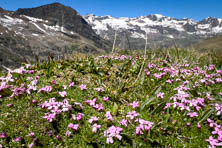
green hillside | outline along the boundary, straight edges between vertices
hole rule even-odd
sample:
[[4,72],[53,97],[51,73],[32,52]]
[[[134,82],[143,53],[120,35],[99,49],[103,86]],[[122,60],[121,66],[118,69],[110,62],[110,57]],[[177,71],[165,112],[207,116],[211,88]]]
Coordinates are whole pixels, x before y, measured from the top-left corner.
[[218,36],[204,40],[198,43],[193,45],[194,48],[197,49],[208,49],[213,50],[222,51],[222,35],[220,36]]

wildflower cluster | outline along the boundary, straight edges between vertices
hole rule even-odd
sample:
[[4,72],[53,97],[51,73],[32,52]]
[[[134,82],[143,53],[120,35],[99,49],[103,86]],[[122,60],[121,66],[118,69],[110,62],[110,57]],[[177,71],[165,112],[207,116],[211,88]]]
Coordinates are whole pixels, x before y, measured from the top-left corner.
[[49,110],[49,112],[44,114],[46,115],[42,118],[46,118],[49,122],[52,122],[56,117],[58,115],[63,112],[66,112],[72,109],[72,106],[68,103],[68,99],[67,101],[65,98],[63,102],[57,102],[56,103],[55,98],[52,98],[48,101],[46,101],[40,105],[44,110],[45,108]]
[[[32,65],[27,65],[15,70],[10,70],[0,76],[0,147],[73,147],[77,146],[84,147],[96,146],[101,147],[105,145],[109,147],[131,147],[133,143],[137,147],[187,147],[221,147],[222,141],[221,115],[222,111],[221,99],[222,93],[222,69],[217,65],[196,61],[192,59],[188,61],[189,57],[177,59],[168,55],[161,57],[161,53],[147,58],[148,63],[141,67],[143,60],[143,56],[114,55],[112,54],[95,58],[89,57],[82,59],[77,58],[72,60],[62,61],[55,61],[51,60],[42,64]],[[144,71],[140,72],[144,67]]]

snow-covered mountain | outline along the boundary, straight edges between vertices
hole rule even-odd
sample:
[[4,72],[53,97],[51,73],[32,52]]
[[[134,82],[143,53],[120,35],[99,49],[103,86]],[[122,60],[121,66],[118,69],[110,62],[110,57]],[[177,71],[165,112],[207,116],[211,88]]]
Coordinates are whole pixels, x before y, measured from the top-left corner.
[[218,34],[222,33],[222,19],[215,18],[209,17],[203,20],[198,22],[188,18],[180,19],[173,18],[157,14],[150,15],[133,18],[123,17],[119,18],[115,18],[111,16],[97,16],[91,14],[84,16],[85,20],[90,24],[97,34],[104,38],[112,41],[114,37],[113,37],[116,31],[117,35],[119,48],[128,48],[128,46],[132,48],[143,48],[144,38],[146,38],[146,33],[147,33],[149,44],[150,46],[163,47],[167,47],[173,45],[189,46],[191,44],[203,39],[214,36]]

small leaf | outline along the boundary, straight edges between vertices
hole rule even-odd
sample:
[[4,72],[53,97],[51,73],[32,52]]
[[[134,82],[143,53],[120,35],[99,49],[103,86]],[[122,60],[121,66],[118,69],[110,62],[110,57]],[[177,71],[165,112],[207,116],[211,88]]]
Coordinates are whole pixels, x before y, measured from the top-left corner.
[[119,108],[117,104],[115,102],[114,105],[112,109],[112,113],[115,117],[117,115],[118,109]]
[[214,111],[215,110],[211,109],[209,110],[204,114],[199,122],[200,123],[201,123],[206,120],[206,119],[210,117],[210,116]]
[[91,143],[91,140],[86,138],[86,137],[83,136],[84,141],[88,142],[86,143]]
[[154,96],[148,99],[141,105],[140,110],[141,112],[146,106],[150,105],[151,102],[157,98]]
[[158,88],[155,92],[155,96],[156,95],[161,91],[162,87],[161,86],[159,87]]
[[142,86],[144,82],[145,78],[145,73],[143,73],[141,79],[140,85]]
[[158,113],[162,110],[163,110],[164,106],[165,108],[166,102],[163,102],[153,110],[151,114]]

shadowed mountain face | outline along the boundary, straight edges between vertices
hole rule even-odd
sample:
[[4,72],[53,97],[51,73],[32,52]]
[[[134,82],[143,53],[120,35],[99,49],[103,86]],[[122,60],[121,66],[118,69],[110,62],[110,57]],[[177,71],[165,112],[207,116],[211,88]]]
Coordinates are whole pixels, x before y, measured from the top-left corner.
[[51,4],[35,8],[19,9],[14,12],[10,12],[0,8],[0,65],[11,66],[18,66],[25,58],[29,61],[33,60],[36,55],[42,60],[46,59],[50,54],[54,54],[57,57],[77,51],[95,53],[104,52],[108,52],[111,46],[110,42],[103,39],[98,35],[94,31],[91,27],[76,11],[71,8],[58,3]]

